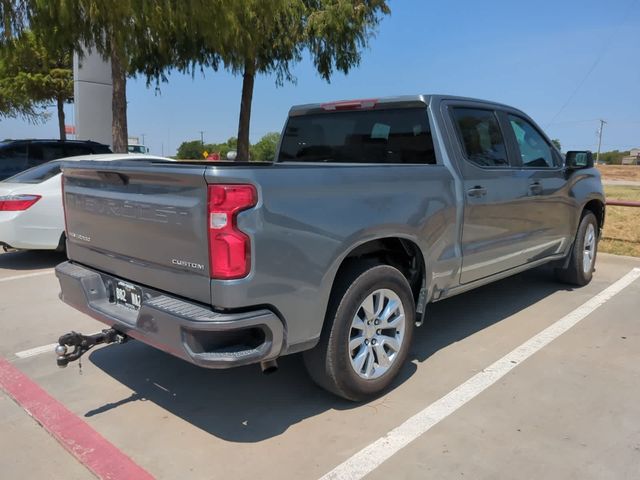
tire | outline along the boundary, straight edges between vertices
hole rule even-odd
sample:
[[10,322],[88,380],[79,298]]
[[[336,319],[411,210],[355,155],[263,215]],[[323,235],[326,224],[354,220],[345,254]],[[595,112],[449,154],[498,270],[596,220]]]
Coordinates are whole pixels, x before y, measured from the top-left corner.
[[595,267],[598,243],[598,223],[594,214],[589,211],[585,211],[582,216],[576,235],[573,247],[570,254],[570,259],[566,268],[556,269],[556,275],[559,280],[566,283],[578,286],[582,286],[586,285],[591,281]]
[[[348,267],[337,280],[331,295],[320,341],[316,347],[304,353],[305,366],[314,382],[325,389],[348,400],[359,401],[376,396],[388,388],[405,362],[412,338],[415,319],[415,303],[409,283],[400,271],[391,266],[368,263],[357,263]],[[369,313],[364,308],[365,300]]]

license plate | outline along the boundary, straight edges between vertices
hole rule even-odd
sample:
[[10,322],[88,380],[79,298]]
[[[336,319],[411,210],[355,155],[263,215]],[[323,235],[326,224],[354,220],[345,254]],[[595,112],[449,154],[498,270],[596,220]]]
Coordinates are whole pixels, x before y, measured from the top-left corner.
[[122,281],[118,281],[116,285],[116,303],[132,310],[137,310],[140,308],[142,297],[142,292],[140,288]]

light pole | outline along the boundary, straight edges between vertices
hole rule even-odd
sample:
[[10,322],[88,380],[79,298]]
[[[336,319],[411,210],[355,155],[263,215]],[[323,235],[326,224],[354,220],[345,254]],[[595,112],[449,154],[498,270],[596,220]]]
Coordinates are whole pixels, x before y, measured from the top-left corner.
[[600,118],[600,126],[598,134],[599,138],[598,145],[596,160],[596,164],[600,163],[599,162],[601,148],[603,129],[604,125],[608,123]]
[[146,134],[144,133],[141,134],[142,140],[142,145],[146,145],[145,140],[145,138]]
[[203,136],[204,132],[202,131],[198,132],[200,133],[201,141],[201,145],[204,146],[204,138]]

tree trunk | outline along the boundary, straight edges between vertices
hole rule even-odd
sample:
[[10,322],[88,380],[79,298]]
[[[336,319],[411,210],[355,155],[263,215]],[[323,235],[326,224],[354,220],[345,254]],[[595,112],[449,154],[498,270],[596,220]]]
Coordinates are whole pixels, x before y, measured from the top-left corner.
[[112,149],[114,153],[127,153],[128,149],[127,107],[126,92],[126,73],[118,56],[114,51],[111,56],[111,68],[113,89],[112,96],[112,140],[113,142]]
[[60,140],[66,140],[65,120],[64,107],[64,99],[60,96],[57,100],[57,115],[58,119],[59,131]]
[[249,138],[251,111],[255,77],[255,68],[253,63],[246,63],[243,76],[243,80],[241,102],[238,132],[237,155],[236,161],[250,161],[249,153],[250,143]]

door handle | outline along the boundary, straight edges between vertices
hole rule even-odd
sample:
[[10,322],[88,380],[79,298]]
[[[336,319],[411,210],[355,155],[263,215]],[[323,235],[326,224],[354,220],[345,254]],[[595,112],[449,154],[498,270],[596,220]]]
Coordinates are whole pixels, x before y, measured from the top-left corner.
[[529,185],[529,191],[531,195],[539,195],[543,193],[543,189],[542,185],[538,182],[534,182],[530,184]]
[[468,190],[467,191],[468,196],[474,198],[479,198],[485,196],[487,192],[486,188],[485,188],[481,186],[474,186],[474,187]]

